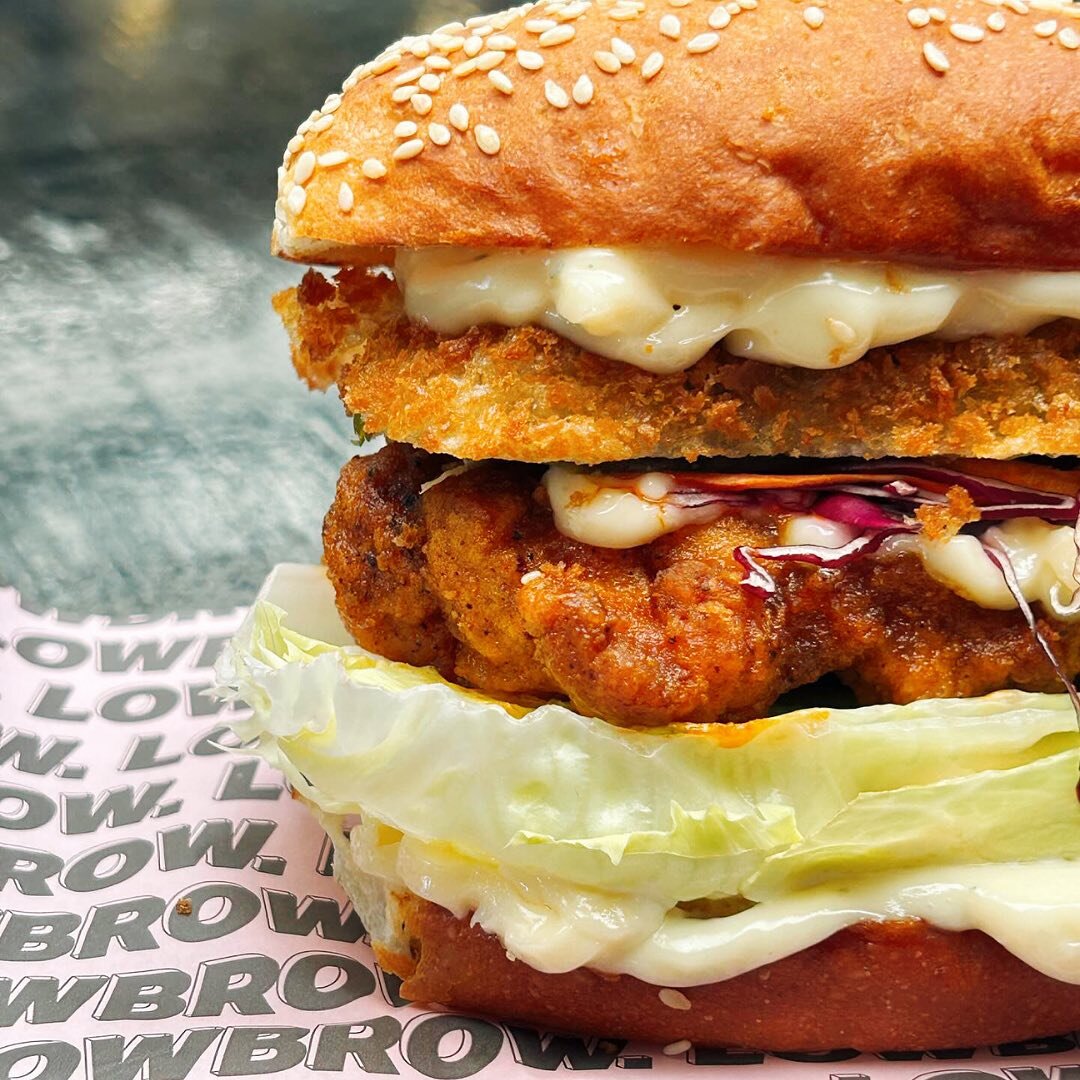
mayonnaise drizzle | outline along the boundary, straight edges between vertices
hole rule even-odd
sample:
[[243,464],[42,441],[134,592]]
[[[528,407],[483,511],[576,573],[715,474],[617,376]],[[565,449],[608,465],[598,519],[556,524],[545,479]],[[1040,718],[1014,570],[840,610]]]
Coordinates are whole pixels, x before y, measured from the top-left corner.
[[541,325],[596,353],[661,374],[687,369],[721,339],[732,354],[775,364],[820,369],[838,368],[854,362],[871,348],[932,334],[951,340],[1025,332],[1059,315],[1080,318],[1080,272],[946,271],[895,264],[849,262],[692,249],[628,249],[590,248],[487,251],[449,247],[398,250],[394,268],[408,314],[443,333],[456,334],[475,324]]
[[496,934],[511,954],[543,972],[562,972],[585,966],[612,973],[629,974],[656,985],[691,986],[731,978],[805,949],[858,922],[916,918],[950,931],[981,930],[1034,969],[1061,981],[1080,984],[1080,864],[1065,860],[895,870],[788,894],[725,917],[699,919],[651,897],[592,892],[554,880],[524,877],[514,868],[461,857],[450,848],[404,835],[397,843],[377,843],[378,826],[353,828],[349,841],[354,859],[392,888],[405,887]]

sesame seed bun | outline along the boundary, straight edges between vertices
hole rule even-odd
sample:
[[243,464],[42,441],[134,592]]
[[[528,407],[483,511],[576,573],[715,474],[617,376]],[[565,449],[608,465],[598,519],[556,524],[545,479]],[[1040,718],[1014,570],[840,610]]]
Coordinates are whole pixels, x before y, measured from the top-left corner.
[[705,1047],[732,1046],[794,1052],[850,1048],[868,1052],[995,1044],[1073,1030],[1080,1024],[1080,988],[1054,980],[1032,969],[980,931],[946,932],[915,919],[860,923],[798,953],[729,980],[676,990],[583,968],[560,974],[545,974],[508,955],[498,937],[407,891],[387,893],[353,863],[348,849],[337,848],[334,869],[370,932],[378,963],[403,979],[402,993],[411,1000],[532,1023],[544,1030],[567,1031],[667,1044],[683,1040]]
[[553,246],[706,243],[740,251],[880,258],[971,266],[1080,269],[1080,5],[1046,0],[1030,10],[1024,1],[944,0],[941,9],[859,0],[818,7],[787,0],[742,0],[735,6],[700,0],[677,6],[662,0],[598,0],[594,4],[568,3],[549,16],[540,4],[443,28],[435,34],[407,39],[353,73],[289,142],[281,175],[273,249],[288,259],[350,264],[377,258],[379,248],[422,245]]

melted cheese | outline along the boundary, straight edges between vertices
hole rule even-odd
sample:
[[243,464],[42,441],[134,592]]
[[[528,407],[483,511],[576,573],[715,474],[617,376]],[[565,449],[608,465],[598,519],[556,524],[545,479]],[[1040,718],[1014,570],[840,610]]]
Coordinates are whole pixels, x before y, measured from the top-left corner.
[[582,966],[633,976],[658,986],[692,986],[731,978],[803,950],[858,922],[916,918],[948,931],[981,930],[1035,970],[1064,982],[1080,984],[1080,863],[1061,861],[905,869],[845,881],[842,885],[807,889],[763,902],[725,917],[695,918],[659,898],[588,891],[553,880],[521,876],[514,868],[466,858],[449,847],[405,836],[389,844],[376,825],[352,829],[349,840],[354,860],[393,889],[404,887],[497,935],[512,956],[543,972],[565,972]]
[[1080,272],[944,271],[905,266],[695,250],[586,248],[493,251],[440,247],[399,251],[394,265],[408,314],[443,333],[458,334],[473,325],[492,322],[510,326],[539,324],[598,354],[662,374],[692,366],[720,339],[732,354],[776,364],[819,369],[837,368],[854,362],[872,348],[933,334],[953,341],[974,336],[1023,333],[1057,316],[1080,318]]
[[[670,506],[661,501],[670,489],[671,479],[664,473],[642,474],[631,487],[615,488],[603,484],[604,477],[554,465],[543,478],[557,527],[564,535],[593,546],[623,549],[638,546],[685,527],[715,520],[724,508],[717,506],[686,508]],[[1024,597],[1062,618],[1074,618],[1077,613],[1066,610],[1078,585],[1074,572],[1077,554],[1073,528],[1028,517],[1005,522],[987,530],[1008,552]],[[882,554],[908,552],[917,555],[928,574],[961,596],[985,608],[1007,610],[1017,608],[1000,571],[975,536],[959,534],[945,541],[933,541],[921,536],[895,536],[884,543]],[[778,543],[783,546],[818,546],[838,549],[858,535],[854,528],[809,513],[788,517],[780,528]]]

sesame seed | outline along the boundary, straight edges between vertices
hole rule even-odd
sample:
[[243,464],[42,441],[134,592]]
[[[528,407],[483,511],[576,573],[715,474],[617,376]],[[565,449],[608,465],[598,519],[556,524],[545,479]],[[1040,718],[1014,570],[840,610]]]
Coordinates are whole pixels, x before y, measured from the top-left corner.
[[376,180],[385,176],[387,172],[387,168],[382,161],[376,158],[368,158],[362,163],[361,170],[364,176],[369,179]]
[[575,19],[583,15],[590,5],[582,0],[576,0],[562,9],[558,17],[562,21],[567,21]]
[[342,150],[334,150],[319,155],[318,160],[318,164],[320,168],[331,168],[339,166],[349,160],[349,154]]
[[410,102],[415,112],[419,115],[424,116],[431,112],[433,105],[433,100],[428,94],[418,93],[411,98]]
[[950,34],[959,40],[970,43],[976,43],[982,41],[985,37],[985,31],[980,27],[969,24],[955,23],[951,23],[949,29]]
[[426,66],[433,71],[447,71],[451,69],[453,65],[445,56],[437,55],[431,55],[426,62]]
[[594,85],[587,75],[582,74],[575,83],[572,89],[572,95],[574,102],[581,106],[584,106],[590,103],[594,96]]
[[287,144],[287,150],[290,154],[294,154],[300,151],[304,143],[304,138],[300,135],[294,135]]
[[447,54],[452,53],[464,47],[464,39],[456,36],[437,34],[430,35],[432,43],[442,52]]
[[492,25],[478,24],[473,29],[473,33],[481,38],[485,38],[494,32],[494,28]]
[[689,6],[691,0],[668,0],[669,5],[673,7],[684,7]]
[[527,32],[538,35],[554,28],[559,24],[555,20],[545,19],[530,19],[525,22],[524,27]]
[[1005,6],[1017,14],[1024,15],[1028,14],[1029,9],[1024,0],[1003,0]]
[[315,170],[317,158],[313,151],[305,151],[298,159],[293,174],[293,179],[295,183],[301,185],[305,184],[309,181]]
[[428,129],[428,137],[433,144],[439,146],[446,146],[451,140],[452,134],[449,128],[444,125],[437,123],[430,123]]
[[415,94],[419,92],[417,85],[407,85],[396,88],[392,93],[391,98],[396,103],[403,103],[409,100]]
[[673,14],[668,13],[661,17],[659,21],[659,32],[663,35],[676,41],[680,36],[681,32],[681,23],[678,17]]
[[307,196],[306,189],[299,185],[295,185],[288,193],[286,200],[287,205],[292,214],[296,215],[300,214],[305,205]]
[[729,14],[733,16],[739,14],[742,10],[738,3],[733,0],[729,0],[725,7]]
[[508,51],[512,51],[516,49],[517,45],[516,39],[510,35],[502,34],[496,34],[487,39],[487,47],[493,50]]
[[687,43],[687,51],[692,54],[699,54],[708,52],[718,45],[720,38],[718,33],[714,32],[708,32],[696,36]]
[[663,54],[658,51],[653,51],[645,60],[642,65],[641,72],[644,79],[650,80],[662,69],[664,62]]
[[926,42],[922,50],[925,61],[929,65],[931,69],[939,73],[943,73],[948,71],[950,67],[950,63],[946,55],[938,46],[931,42]]
[[413,138],[417,133],[418,129],[416,122],[405,120],[397,124],[394,129],[394,136],[401,139]]
[[825,320],[827,328],[834,339],[842,345],[851,345],[857,340],[857,334],[854,328],[848,323],[833,317],[827,317]]
[[544,66],[544,59],[541,54],[527,50],[518,50],[515,55],[518,63],[522,68],[532,71],[538,70]]
[[1060,45],[1070,50],[1075,50],[1080,48],[1080,33],[1069,26],[1060,30],[1058,34],[1057,39]]
[[474,137],[479,150],[488,155],[498,154],[501,144],[497,132],[489,126],[481,124],[477,124],[474,130]]
[[1004,14],[999,11],[996,11],[987,16],[986,24],[989,29],[995,32],[1000,32],[1004,30],[1006,25],[1006,20]]
[[610,44],[612,52],[623,65],[628,65],[633,64],[636,59],[636,52],[630,44],[618,37],[613,37]]
[[686,1011],[692,1009],[692,1004],[685,994],[676,989],[668,988],[663,988],[658,991],[658,996],[661,1003],[670,1008],[681,1011]]
[[340,94],[331,94],[326,98],[320,111],[325,115],[335,112],[341,106],[342,100]]
[[354,203],[354,194],[352,189],[348,183],[342,182],[339,187],[338,194],[338,207],[343,213],[347,213],[352,210]]
[[553,106],[560,109],[564,109],[568,107],[570,103],[570,97],[562,87],[552,80],[548,79],[545,83],[544,91],[546,100]]
[[483,38],[473,35],[465,40],[463,47],[466,57],[473,57],[479,54],[483,48]]
[[922,28],[928,25],[930,21],[930,14],[925,8],[918,7],[907,10],[907,19],[911,26],[917,28]]
[[621,63],[617,56],[610,51],[599,50],[593,53],[593,58],[596,65],[603,71],[610,74],[616,74],[621,68]]
[[513,83],[502,71],[496,70],[491,70],[488,74],[488,78],[497,89],[505,94],[511,94],[513,91]]
[[538,44],[542,47],[550,47],[565,43],[574,38],[576,32],[574,27],[569,24],[563,24],[555,27],[542,33],[538,39]]
[[408,52],[415,57],[422,59],[426,58],[431,52],[431,44],[427,38],[419,39],[409,47]]
[[423,66],[416,66],[402,73],[394,78],[392,85],[396,87],[409,83],[414,82],[423,74],[425,70]]
[[809,6],[803,10],[803,17],[806,24],[813,29],[817,29],[821,27],[825,20],[825,13],[820,7],[814,6]]
[[402,58],[401,53],[392,53],[373,61],[369,69],[372,75],[377,75],[385,73],[398,66]]
[[469,59],[460,63],[453,68],[453,74],[457,77],[461,78],[473,74],[477,69],[477,64],[475,59]]
[[1036,35],[1043,38],[1048,38],[1053,36],[1057,31],[1057,24],[1056,20],[1046,20],[1035,25],[1033,29]]
[[482,29],[486,27],[489,17],[486,15],[471,16],[465,21],[464,26],[471,30]]
[[331,127],[335,119],[333,114],[323,116],[319,119],[310,124],[310,131],[317,133],[324,132]]
[[720,30],[725,28],[731,23],[731,15],[723,5],[718,5],[710,14],[707,21],[710,28],[714,30]]
[[667,1056],[678,1056],[683,1054],[692,1049],[693,1043],[687,1039],[683,1039],[666,1045],[662,1048],[662,1052]]
[[437,92],[441,88],[442,79],[434,73],[428,72],[420,77],[418,84],[421,90],[431,93]]
[[756,10],[758,6],[758,0],[739,0],[740,7],[744,10]]
[[467,131],[470,124],[470,118],[468,110],[462,103],[456,103],[450,107],[448,116],[449,122],[453,127],[462,132]]
[[501,64],[506,57],[506,52],[491,50],[480,54],[476,59],[478,69],[482,71],[489,71]]
[[611,9],[608,13],[608,17],[615,21],[629,21],[637,19],[640,13],[637,10],[618,7]]
[[418,138],[405,142],[394,149],[392,156],[396,161],[405,161],[416,157],[424,150],[424,141]]
[[928,9],[929,16],[935,23],[944,23],[947,18],[945,11],[939,7],[932,7]]
[[543,577],[542,571],[538,570],[531,570],[520,577],[520,585],[526,585],[535,580],[537,580]]

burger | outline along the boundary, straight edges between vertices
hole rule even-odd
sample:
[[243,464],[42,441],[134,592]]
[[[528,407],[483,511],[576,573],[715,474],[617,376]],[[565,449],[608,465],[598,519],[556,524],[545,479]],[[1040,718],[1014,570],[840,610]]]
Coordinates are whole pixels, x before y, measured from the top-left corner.
[[1080,825],[1076,677],[1080,667],[1077,535],[1080,435],[1080,6],[1061,0],[909,0],[548,0],[407,37],[355,70],[290,139],[280,171],[273,251],[318,266],[276,299],[299,375],[314,389],[335,385],[360,437],[387,441],[345,465],[323,529],[325,566],[278,568],[221,665],[221,682],[254,709],[240,731],[282,771],[334,841],[336,873],[406,997],[570,1031],[773,1050],[905,1049],[1024,1039],[1080,1026]]

